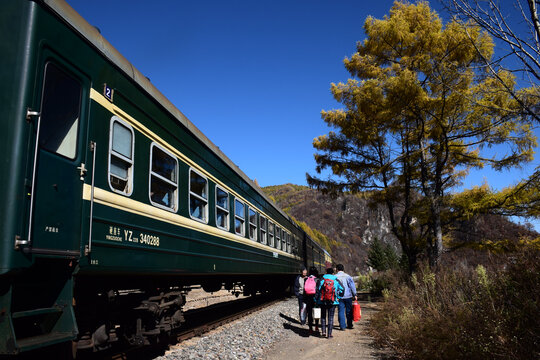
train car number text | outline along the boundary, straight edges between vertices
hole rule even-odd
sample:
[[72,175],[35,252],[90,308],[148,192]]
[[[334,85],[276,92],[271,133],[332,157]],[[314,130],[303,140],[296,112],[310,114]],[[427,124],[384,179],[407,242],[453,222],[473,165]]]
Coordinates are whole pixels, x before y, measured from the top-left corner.
[[109,233],[105,237],[106,239],[111,241],[126,242],[138,243],[157,247],[160,246],[160,237],[158,236],[143,233],[139,233],[139,235],[137,238],[137,233],[132,230],[121,229],[121,228],[114,226],[109,226]]
[[140,233],[139,241],[141,244],[145,244],[153,246],[159,246],[160,244],[160,238],[157,236]]

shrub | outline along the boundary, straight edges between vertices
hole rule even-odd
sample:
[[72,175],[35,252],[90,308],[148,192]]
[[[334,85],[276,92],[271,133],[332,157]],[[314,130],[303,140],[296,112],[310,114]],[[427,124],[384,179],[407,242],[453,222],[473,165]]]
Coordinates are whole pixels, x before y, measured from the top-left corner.
[[372,281],[371,273],[367,273],[369,274],[358,274],[358,281],[356,286],[358,291],[366,291],[371,292],[373,282]]
[[380,272],[372,273],[372,285],[371,292],[375,295],[381,296],[384,290],[390,291],[399,287],[399,285],[403,280],[403,271],[397,269]]
[[387,276],[386,272],[380,272],[382,273],[377,273],[377,276],[373,278],[372,284],[371,293],[378,296],[382,295],[383,291],[384,290],[388,290],[392,287],[392,283],[390,278]]
[[540,334],[538,322],[540,317],[540,255],[538,249],[526,249],[505,258],[505,262],[497,268],[490,268],[479,265],[475,268],[443,269],[434,274],[425,266],[412,276],[408,284],[394,287],[386,298],[379,313],[375,314],[372,320],[372,330],[377,342],[382,345],[388,345],[404,358],[425,359],[523,359],[540,358]]

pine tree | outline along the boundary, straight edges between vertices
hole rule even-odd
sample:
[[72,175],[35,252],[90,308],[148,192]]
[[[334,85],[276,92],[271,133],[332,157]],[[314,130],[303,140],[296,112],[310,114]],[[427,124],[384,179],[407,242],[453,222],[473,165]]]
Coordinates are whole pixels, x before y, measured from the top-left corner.
[[385,260],[387,265],[387,269],[397,269],[399,266],[400,259],[395,250],[390,244],[386,244],[384,248],[384,252]]
[[385,251],[383,245],[378,238],[375,238],[369,249],[368,254],[368,258],[367,265],[378,271],[382,271],[387,270],[387,266],[388,266],[386,258]]

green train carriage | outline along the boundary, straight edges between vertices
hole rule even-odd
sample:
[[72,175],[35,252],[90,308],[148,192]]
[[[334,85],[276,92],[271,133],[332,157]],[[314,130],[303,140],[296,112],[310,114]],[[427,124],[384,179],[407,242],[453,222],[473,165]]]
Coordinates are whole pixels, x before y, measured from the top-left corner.
[[301,266],[322,262],[306,251],[312,242],[282,211],[275,207],[262,191],[166,99],[90,25],[62,1],[4,0],[0,6],[0,72],[2,81],[0,88],[2,132],[0,136],[3,156],[0,197],[2,201],[0,273],[0,354],[11,354],[74,340],[79,349],[101,349],[120,339],[136,344],[145,343],[181,325],[183,298],[191,285],[201,284],[206,291],[216,291],[224,285],[228,289],[240,289],[248,294],[282,289],[290,284]]
[[331,255],[319,244],[311,239],[308,235],[304,233],[305,240],[302,248],[304,252],[303,258],[307,260],[305,262],[307,268],[312,267],[316,267],[320,274],[324,274],[327,268],[331,267],[333,265]]

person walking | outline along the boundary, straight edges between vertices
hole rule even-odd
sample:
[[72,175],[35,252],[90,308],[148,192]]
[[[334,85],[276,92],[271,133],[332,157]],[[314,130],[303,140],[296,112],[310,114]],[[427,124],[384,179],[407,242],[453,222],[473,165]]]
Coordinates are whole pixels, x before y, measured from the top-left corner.
[[[318,280],[319,274],[317,268],[312,266],[309,270],[309,274],[305,281],[304,289],[304,293],[303,300],[306,305],[306,309],[308,325],[309,329],[309,335],[314,335],[313,328],[313,309],[315,305],[315,295],[318,287],[319,279]],[[319,321],[317,318],[315,321],[316,332],[318,333],[318,325]]]
[[343,297],[339,299],[338,312],[338,319],[341,330],[345,330],[346,327],[352,330],[353,326],[353,313],[352,309],[353,299],[357,301],[357,296],[355,284],[353,279],[351,276],[344,272],[344,268],[343,264],[338,264],[336,268],[337,268],[338,272],[336,276],[344,288],[344,292]]
[[323,276],[320,282],[316,295],[316,299],[321,308],[321,324],[322,336],[325,337],[332,338],[332,332],[334,319],[335,309],[339,303],[339,299],[343,294],[343,287],[340,283],[336,275],[334,275],[334,269],[330,267],[326,271],[326,275]]
[[302,318],[302,310],[305,305],[304,304],[303,298],[304,290],[304,284],[305,280],[307,277],[307,270],[304,266],[301,271],[300,275],[297,276],[295,280],[294,287],[294,293],[298,300],[299,310],[299,315],[300,323],[303,324],[305,323],[305,317],[303,321]]

